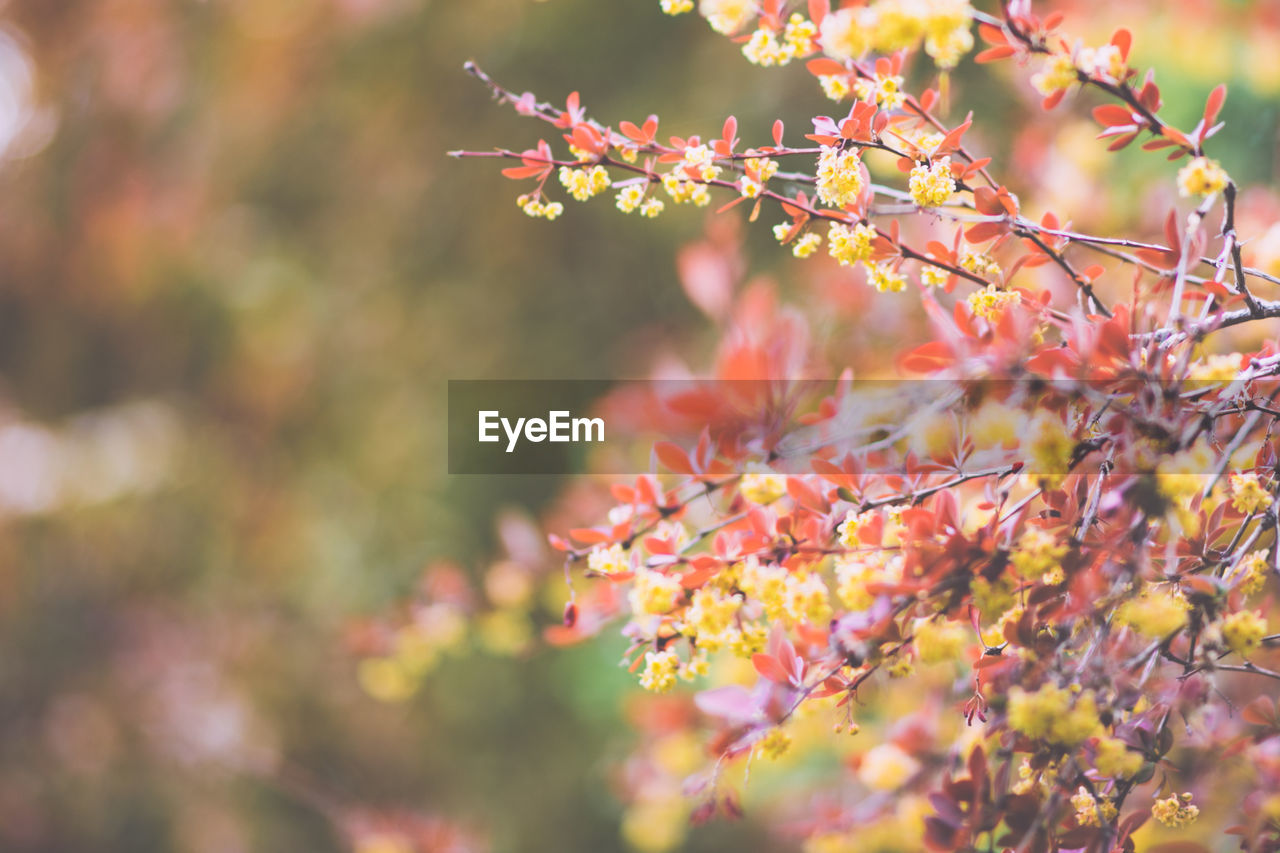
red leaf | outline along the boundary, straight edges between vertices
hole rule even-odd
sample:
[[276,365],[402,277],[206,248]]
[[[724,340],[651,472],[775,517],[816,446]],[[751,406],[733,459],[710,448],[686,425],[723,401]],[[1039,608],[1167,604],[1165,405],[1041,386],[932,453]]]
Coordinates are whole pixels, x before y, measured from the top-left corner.
[[904,369],[919,373],[931,373],[953,364],[956,358],[946,343],[939,341],[933,341],[918,347],[905,355],[901,360],[901,364]]
[[975,56],[975,62],[981,64],[989,63],[1005,59],[1015,55],[1017,51],[1013,47],[1006,45],[1000,45],[984,50]]
[[1094,118],[1105,127],[1134,124],[1134,117],[1130,110],[1116,104],[1105,104],[1095,108],[1092,112]]
[[653,451],[659,462],[669,470],[676,473],[693,474],[693,467],[686,452],[676,444],[668,441],[661,441],[654,444]]
[[569,535],[574,539],[585,544],[592,544],[603,543],[609,541],[609,537],[602,531],[592,528],[574,528],[569,531]]
[[1119,49],[1123,59],[1127,62],[1132,43],[1132,33],[1127,29],[1121,28],[1116,30],[1111,39],[1110,43],[1114,45]]
[[1227,92],[1227,88],[1225,84],[1220,84],[1212,90],[1207,100],[1204,113],[1204,121],[1206,126],[1213,124],[1223,105]]
[[783,120],[779,119],[774,122],[772,130],[772,135],[776,146],[782,147],[784,125]]
[[758,653],[752,656],[752,662],[757,672],[763,677],[777,684],[786,685],[790,683],[790,677],[787,670],[775,657],[762,653]]

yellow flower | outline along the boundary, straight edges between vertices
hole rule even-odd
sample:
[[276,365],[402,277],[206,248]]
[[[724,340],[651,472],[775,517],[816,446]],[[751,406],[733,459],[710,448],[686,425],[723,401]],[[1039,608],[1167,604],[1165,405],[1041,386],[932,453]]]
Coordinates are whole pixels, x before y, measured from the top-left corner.
[[1138,597],[1127,600],[1116,609],[1114,619],[1118,624],[1131,626],[1140,633],[1152,638],[1163,639],[1184,627],[1187,623],[1187,614],[1188,606],[1184,599],[1161,591],[1148,590]]
[[1261,486],[1257,473],[1231,474],[1230,481],[1233,507],[1236,511],[1249,514],[1259,512],[1271,506],[1273,497]]
[[889,53],[915,45],[924,34],[924,22],[914,8],[900,3],[884,3],[877,6],[878,13],[874,35],[874,42],[877,50],[885,53]]
[[676,605],[683,593],[683,588],[676,577],[645,569],[640,569],[635,576],[635,583],[629,595],[629,601],[632,611],[637,615],[661,615],[670,612]]
[[711,587],[703,587],[693,594],[692,605],[685,614],[684,633],[696,642],[699,648],[713,652],[733,640],[732,632],[734,620],[742,604],[740,597],[725,594]]
[[661,652],[645,652],[645,668],[640,679],[640,686],[646,690],[658,693],[665,693],[672,689],[677,683],[677,675],[679,668],[679,659],[675,652],[669,649]]
[[1044,96],[1049,96],[1068,88],[1078,80],[1078,74],[1075,64],[1069,55],[1063,54],[1055,54],[1046,58],[1040,71],[1032,76],[1031,81],[1033,87]]
[[1097,48],[1083,48],[1077,53],[1076,63],[1081,70],[1093,77],[1108,77],[1115,81],[1121,80],[1124,76],[1126,64],[1119,48],[1111,43]]
[[[970,583],[970,589],[974,605],[983,616],[988,619],[996,615],[1005,613],[1014,603],[1014,584],[1008,577],[1002,576],[993,582],[984,577],[977,577]],[[1020,617],[1020,613],[1014,618]]]
[[563,213],[563,205],[558,202],[544,203],[538,198],[534,198],[527,195],[522,195],[517,198],[517,203],[528,216],[537,218],[539,217],[553,220]]
[[756,754],[772,760],[776,760],[788,751],[792,743],[791,737],[780,728],[773,728],[756,744]]
[[789,57],[801,57],[809,55],[817,51],[816,39],[818,34],[818,27],[798,13],[793,13],[786,24],[783,37]]
[[825,95],[830,99],[837,102],[847,98],[852,90],[846,76],[822,75],[818,78]]
[[909,191],[912,199],[921,207],[935,207],[946,203],[957,188],[950,167],[950,157],[946,156],[934,163],[918,163],[911,170],[909,181]]
[[661,9],[665,14],[672,15],[678,15],[687,13],[693,11],[694,7],[693,0],[660,0]]
[[1043,410],[1033,418],[1029,426],[1027,444],[1031,472],[1054,487],[1058,485],[1069,468],[1076,442],[1059,415]]
[[989,400],[983,404],[973,416],[968,425],[968,434],[980,449],[984,449],[1002,446],[1016,440],[1020,415],[1019,411],[994,400]]
[[567,167],[561,167],[558,173],[560,181],[573,198],[579,201],[585,201],[605,190],[612,184],[607,172],[603,166],[597,165],[589,168],[574,169]]
[[905,95],[902,89],[903,79],[900,75],[883,75],[877,74],[874,83],[873,92],[876,104],[883,109],[894,109],[901,106],[905,101]]
[[824,203],[832,207],[841,208],[856,202],[859,195],[863,188],[863,179],[861,171],[861,161],[857,149],[840,150],[830,146],[822,146],[818,161],[816,174],[817,194]]
[[876,230],[871,226],[860,223],[850,228],[840,223],[831,223],[828,232],[828,254],[844,266],[868,259],[873,251],[873,242],[876,236]]
[[1069,746],[1076,745],[1097,733],[1100,727],[1096,703],[1090,691],[1077,697],[1073,704],[1071,691],[1046,684],[1033,694],[1015,686],[1009,693],[1008,720],[1011,727],[1032,738],[1043,738],[1053,743]]
[[1224,619],[1222,625],[1222,635],[1229,648],[1238,654],[1244,656],[1260,647],[1262,639],[1266,636],[1267,626],[1266,620],[1251,611],[1240,611],[1231,614]]
[[756,4],[750,0],[701,0],[699,10],[714,30],[725,35],[731,35],[742,29],[756,14]]
[[820,28],[820,36],[823,50],[826,55],[840,61],[846,61],[859,58],[871,47],[876,18],[875,9],[867,7],[845,8],[829,13],[823,18]]
[[906,288],[906,277],[893,269],[887,264],[866,264],[869,285],[873,287],[879,292],[903,292]]
[[676,204],[693,202],[696,206],[704,206],[710,202],[710,196],[706,185],[695,182],[675,173],[669,173],[661,177],[664,189]]
[[987,253],[981,253],[964,252],[960,260],[960,265],[965,269],[976,274],[994,278],[1002,275],[1002,269],[999,263]]
[[1203,361],[1192,365],[1190,375],[1193,380],[1217,382],[1234,380],[1241,372],[1240,364],[1241,360],[1238,352],[1229,354],[1213,354]]
[[1101,826],[1098,803],[1094,796],[1087,791],[1085,787],[1080,786],[1075,794],[1070,797],[1071,806],[1075,809],[1075,820],[1082,826]]
[[1068,546],[1059,542],[1056,538],[1042,529],[1033,527],[1026,530],[1019,539],[1017,547],[1010,555],[1010,562],[1021,577],[1030,580],[1058,568],[1061,560],[1068,552]]
[[633,184],[622,189],[616,196],[616,205],[619,210],[625,213],[629,213],[638,209],[643,200],[645,192],[643,187],[639,185]]
[[615,543],[608,546],[594,546],[588,556],[588,569],[592,571],[607,575],[629,571],[631,567],[626,552],[621,544]]
[[763,28],[756,30],[747,41],[743,44],[742,51],[744,55],[751,63],[765,67],[788,64],[792,57],[786,47],[779,43],[774,32]]
[[819,575],[812,573],[797,573],[787,577],[785,592],[785,607],[787,616],[793,621],[821,625],[829,620],[832,614],[827,587]]
[[997,322],[1008,307],[1019,302],[1020,297],[1016,292],[998,289],[995,284],[988,284],[985,288],[972,292],[967,299],[967,303],[975,315],[993,323]]
[[920,767],[919,762],[894,743],[884,743],[876,746],[863,755],[858,771],[859,779],[866,785],[874,790],[887,791],[895,790],[901,787],[917,773]]
[[1193,196],[1207,196],[1223,191],[1230,177],[1216,161],[1201,156],[1193,159],[1178,172],[1177,179],[1180,195],[1184,197]]
[[1256,550],[1242,560],[1239,571],[1240,577],[1237,586],[1241,593],[1247,596],[1253,595],[1262,590],[1265,585],[1270,566],[1267,558],[1268,552],[1264,550]]
[[795,241],[792,248],[792,252],[795,257],[803,259],[811,256],[818,248],[822,242],[822,236],[814,232],[810,232],[805,234]]
[[780,619],[786,617],[786,597],[789,574],[785,568],[777,565],[761,565],[755,557],[750,557],[744,564],[741,582],[742,590],[760,602],[764,606],[766,614],[770,619]]
[[917,625],[914,632],[914,642],[918,658],[923,664],[929,664],[952,660],[959,656],[969,642],[969,633],[965,626],[954,622],[941,622],[934,620],[922,620]]
[[649,198],[641,204],[639,209],[642,216],[649,218],[654,218],[662,212],[665,206],[663,201],[655,198]]
[[1170,828],[1181,828],[1195,821],[1199,813],[1198,807],[1191,804],[1192,796],[1188,791],[1179,797],[1173,796],[1163,800],[1157,800],[1152,807],[1152,815],[1161,823]]
[[1133,776],[1139,772],[1143,764],[1143,759],[1140,753],[1129,750],[1123,742],[1113,737],[1103,737],[1097,742],[1095,767],[1101,775],[1119,779],[1125,779]]
[[930,287],[940,287],[944,286],[950,277],[951,273],[947,270],[933,265],[926,265],[922,267],[920,274],[922,283]]
[[743,476],[738,490],[746,500],[758,504],[767,504],[777,499],[786,493],[786,481],[785,476],[778,474],[763,466],[754,463],[748,466],[747,471]]

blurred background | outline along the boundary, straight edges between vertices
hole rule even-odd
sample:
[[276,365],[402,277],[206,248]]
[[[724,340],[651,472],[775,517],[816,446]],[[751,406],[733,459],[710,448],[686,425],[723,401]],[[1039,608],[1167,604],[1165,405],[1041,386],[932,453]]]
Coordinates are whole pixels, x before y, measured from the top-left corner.
[[[448,160],[451,148],[529,147],[548,130],[493,104],[461,65],[472,58],[508,87],[559,103],[572,89],[606,123],[661,112],[664,132],[714,134],[732,112],[747,143],[763,142],[778,115],[796,136],[830,106],[804,68],[756,69],[695,17],[668,19],[651,0],[10,0],[0,3],[0,849],[7,851],[319,851],[780,849],[747,821],[685,830],[676,788],[627,811],[612,792],[633,783],[624,761],[634,742],[662,729],[660,712],[634,704],[634,679],[617,667],[620,639],[546,650],[541,630],[559,619],[564,581],[539,529],[592,520],[600,486],[535,477],[448,477],[444,457],[447,378],[604,378],[646,375],[659,363],[706,366],[716,330],[683,289],[681,246],[703,239],[704,212],[674,209],[655,221],[622,218],[606,197],[549,223],[524,217],[494,162]],[[1138,30],[1136,62],[1156,64],[1173,120],[1190,126],[1216,81],[1233,86],[1224,117],[1235,130],[1214,149],[1235,177],[1260,184],[1242,209],[1260,264],[1277,264],[1276,135],[1280,73],[1280,13],[1273,2],[1075,3],[1066,27],[1097,42],[1123,21]],[[1013,165],[1014,188],[1035,205],[1070,210],[1077,225],[1105,230],[1129,221],[1156,232],[1172,195],[1172,166],[1136,152],[1106,159],[1081,104],[1040,115],[1019,68],[977,69],[967,60],[952,77],[953,116],[983,109],[973,146]],[[744,255],[730,286],[749,274],[771,279],[786,299],[817,309],[835,365],[921,328],[917,309],[882,303],[821,264],[797,278],[763,225],[738,233],[739,208],[709,238]],[[675,743],[667,752],[673,779],[697,748]]]

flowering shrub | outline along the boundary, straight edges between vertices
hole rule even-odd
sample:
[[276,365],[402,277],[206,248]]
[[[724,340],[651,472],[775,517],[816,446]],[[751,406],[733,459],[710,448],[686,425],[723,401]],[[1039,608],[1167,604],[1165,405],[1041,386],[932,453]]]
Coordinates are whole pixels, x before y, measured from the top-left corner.
[[[1280,307],[1256,291],[1280,283],[1237,227],[1241,188],[1210,151],[1227,89],[1214,88],[1190,130],[1166,119],[1154,74],[1130,67],[1131,32],[1118,29],[1106,44],[1085,45],[1060,31],[1064,15],[1015,0],[986,13],[961,0],[877,0],[867,3],[701,0],[695,11],[761,67],[803,62],[833,107],[795,144],[778,120],[769,138],[744,143],[732,116],[713,134],[659,137],[659,118],[603,124],[572,93],[562,107],[504,88],[473,64],[467,67],[501,102],[557,131],[531,148],[454,154],[516,161],[502,172],[523,185],[517,202],[528,215],[553,219],[565,212],[560,194],[582,203],[609,192],[618,211],[656,217],[676,205],[747,207],[750,220],[771,219],[773,237],[822,276],[848,267],[882,298],[927,317],[929,334],[868,371],[938,380],[927,412],[892,411],[859,440],[848,440],[849,382],[815,400],[794,379],[823,375],[823,354],[803,321],[806,305],[782,308],[767,290],[751,286],[726,311],[714,378],[758,381],[757,419],[711,423],[695,447],[659,442],[653,454],[665,472],[614,484],[604,520],[549,539],[578,579],[553,643],[577,642],[620,620],[638,690],[657,694],[625,786],[636,802],[623,830],[636,847],[660,851],[680,842],[672,821],[739,814],[746,775],[757,763],[778,764],[782,793],[761,807],[803,835],[807,850],[1064,850],[1207,849],[1230,833],[1246,851],[1280,851],[1280,718],[1269,590],[1277,567],[1277,345],[1261,337]],[[1136,144],[1175,160],[1161,238],[1086,233],[1070,226],[1071,211],[1031,213],[967,136],[983,117],[948,118],[948,72],[975,47],[974,31],[984,44],[976,63],[1014,63],[1048,111],[1079,89],[1101,99],[1091,114],[1109,151]],[[824,438],[806,447],[803,473],[782,473],[783,449],[816,429]],[[1217,339],[1234,327],[1253,328],[1257,344],[1246,352],[1212,352]],[[385,692],[401,692],[400,670],[365,672]],[[732,239],[702,247],[740,267]],[[667,14],[695,13],[694,2],[661,0]],[[939,82],[913,92],[906,80],[923,72]],[[996,452],[1000,464],[975,465],[984,450]]]

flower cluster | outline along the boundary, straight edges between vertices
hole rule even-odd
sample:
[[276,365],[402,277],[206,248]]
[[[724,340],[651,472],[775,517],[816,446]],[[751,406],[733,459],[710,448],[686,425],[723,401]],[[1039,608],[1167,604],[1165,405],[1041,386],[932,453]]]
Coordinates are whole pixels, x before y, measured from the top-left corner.
[[[629,644],[624,660],[646,695],[682,707],[681,733],[704,733],[713,754],[701,775],[688,767],[695,817],[739,811],[730,768],[768,774],[830,757],[831,814],[815,815],[805,850],[1138,849],[1161,830],[1186,830],[1200,814],[1189,795],[1167,797],[1168,785],[1256,785],[1218,772],[1212,759],[1229,742],[1257,765],[1257,784],[1280,784],[1280,711],[1256,685],[1276,680],[1269,591],[1277,562],[1275,507],[1279,420],[1268,384],[1280,378],[1280,344],[1249,323],[1280,316],[1280,305],[1262,296],[1243,210],[1227,172],[1206,154],[1226,92],[1215,89],[1193,131],[1172,127],[1153,79],[1129,68],[1131,32],[1090,48],[1057,32],[1061,22],[1008,3],[977,28],[989,46],[977,61],[1042,61],[1030,83],[1051,110],[1071,87],[1088,88],[1104,102],[1092,112],[1111,148],[1135,142],[1187,161],[1176,180],[1186,200],[1163,212],[1164,234],[1093,235],[1046,192],[1023,204],[959,124],[948,121],[944,78],[912,93],[908,50],[920,46],[944,70],[971,47],[974,12],[967,3],[933,0],[809,3],[804,15],[783,4],[703,0],[697,10],[761,66],[823,52],[806,64],[830,98],[857,100],[837,117],[813,116],[805,147],[789,147],[781,120],[767,143],[744,148],[731,118],[717,137],[657,137],[657,119],[608,127],[587,117],[574,96],[563,110],[497,88],[500,98],[564,131],[575,163],[523,151],[515,176],[545,182],[554,168],[624,170],[616,206],[640,212],[659,183],[672,201],[705,205],[718,193],[749,222],[776,210],[772,234],[812,268],[819,286],[791,306],[766,284],[747,280],[737,240],[715,231],[697,250],[716,257],[717,380],[770,380],[760,395],[711,389],[697,399],[710,424],[696,448],[669,441],[654,449],[662,471],[612,485],[607,521],[551,540],[591,586],[552,635],[582,640],[616,620]],[[881,401],[858,396],[848,375],[895,375],[927,376]],[[1241,830],[1259,850],[1280,839],[1257,798],[1243,798]],[[877,292],[905,292],[911,275],[922,285],[899,306],[847,288],[850,267]],[[846,379],[820,390],[778,378],[848,364]],[[898,329],[880,329],[881,317],[903,317],[909,344],[885,354]],[[689,294],[702,307],[705,283],[681,266]],[[1203,225],[1220,206],[1222,229]]]

